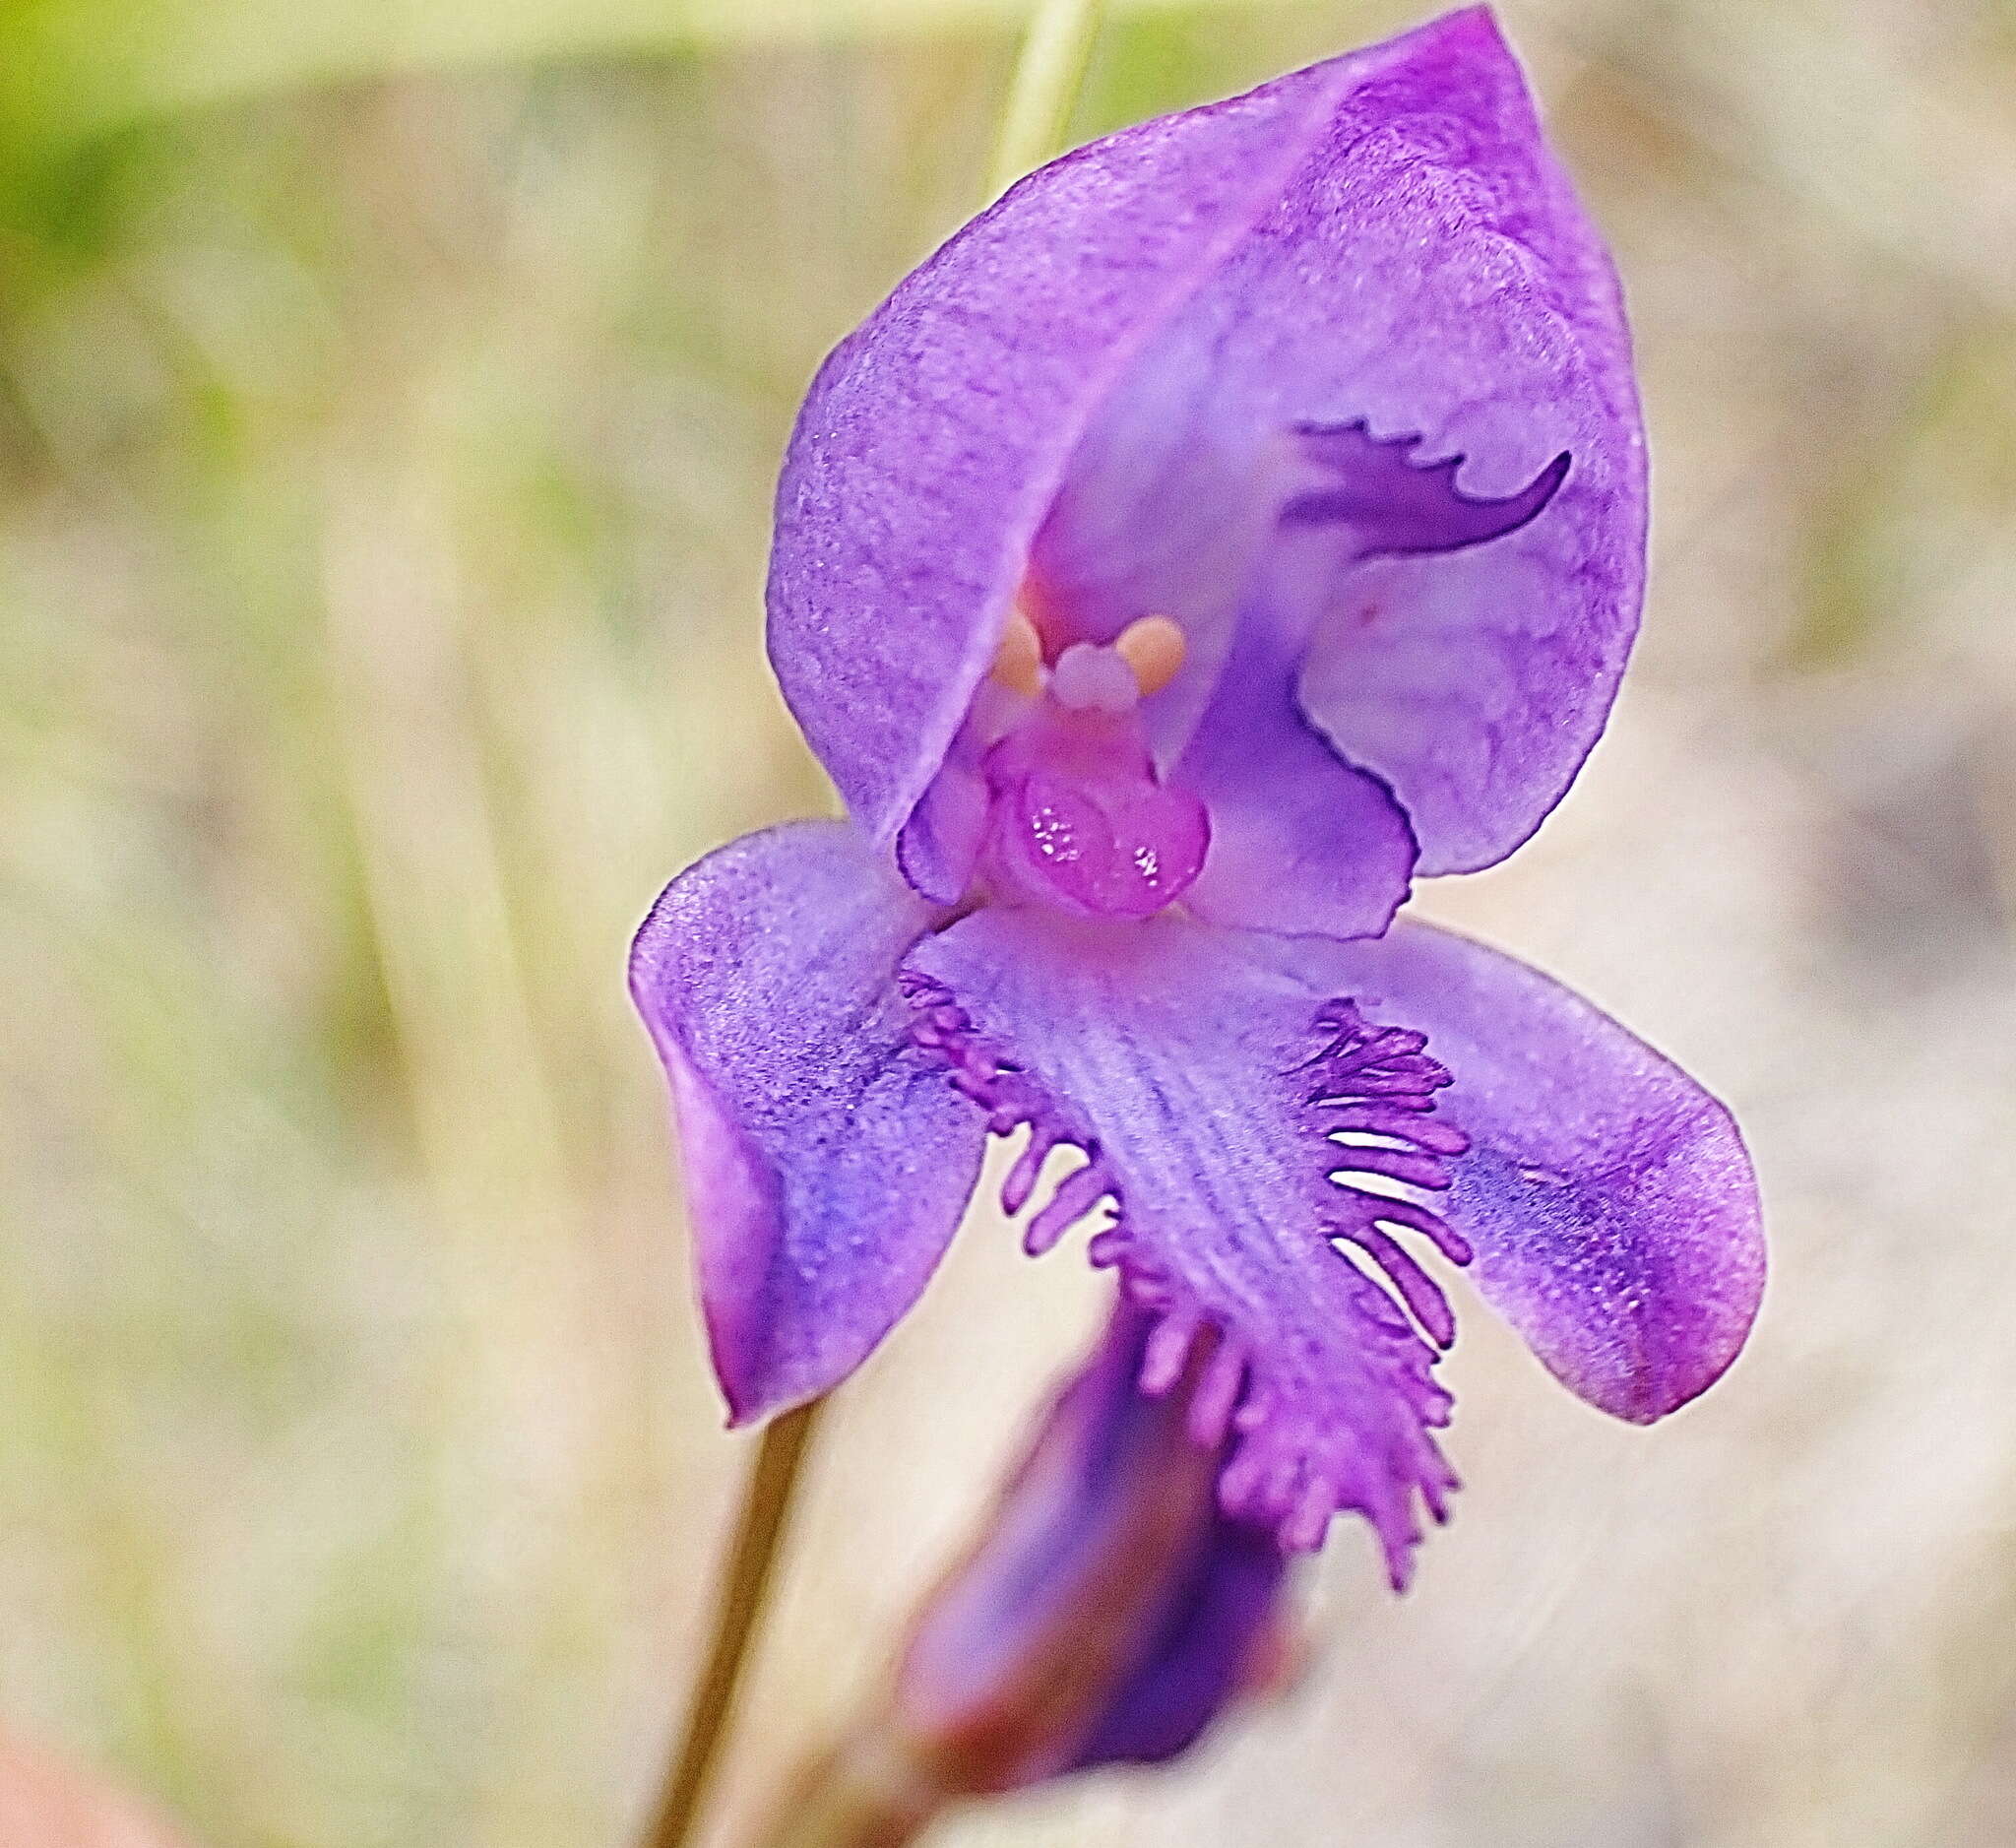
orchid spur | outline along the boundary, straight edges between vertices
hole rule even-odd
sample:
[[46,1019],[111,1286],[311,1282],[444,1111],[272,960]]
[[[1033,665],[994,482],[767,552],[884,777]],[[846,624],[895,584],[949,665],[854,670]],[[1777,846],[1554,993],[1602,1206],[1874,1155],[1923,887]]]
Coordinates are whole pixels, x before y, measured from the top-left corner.
[[1219,1510],[1287,1551],[1314,1549],[1341,1509],[1371,1523],[1396,1588],[1456,1480],[1434,1436],[1451,1410],[1433,1370],[1454,1320],[1421,1253],[1459,1265],[1568,1387],[1617,1417],[1649,1423],[1698,1395],[1731,1364],[1756,1311],[1763,1271],[1755,1183],[1729,1113],[1676,1067],[1555,983],[1496,951],[1398,914],[1416,877],[1478,870],[1513,853],[1561,797],[1604,725],[1638,620],[1646,535],[1644,450],[1622,312],[1606,255],[1543,141],[1521,75],[1485,10],[1471,9],[1231,98],[1116,133],[1031,175],[923,263],[830,357],[806,396],[782,473],[769,593],[769,654],[789,706],[848,805],[847,821],[793,823],[731,843],[672,881],[636,939],[631,985],[671,1081],[714,1364],[736,1423],[810,1400],[851,1371],[917,1298],[962,1217],[989,1134],[1027,1133],[1003,1204],[1026,1211],[1056,1149],[1080,1156],[1027,1222],[1032,1252],[1100,1214],[1089,1257],[1116,1274],[1142,1396],[1181,1392],[1186,1438],[1215,1459]]

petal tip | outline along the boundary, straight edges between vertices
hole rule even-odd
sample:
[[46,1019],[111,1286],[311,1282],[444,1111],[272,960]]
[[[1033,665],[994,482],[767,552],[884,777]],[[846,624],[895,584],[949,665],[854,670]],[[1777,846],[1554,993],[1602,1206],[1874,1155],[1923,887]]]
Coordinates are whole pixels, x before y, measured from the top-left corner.
[[1426,22],[1402,37],[1423,43],[1446,44],[1512,59],[1514,55],[1493,7],[1480,3],[1460,7]]

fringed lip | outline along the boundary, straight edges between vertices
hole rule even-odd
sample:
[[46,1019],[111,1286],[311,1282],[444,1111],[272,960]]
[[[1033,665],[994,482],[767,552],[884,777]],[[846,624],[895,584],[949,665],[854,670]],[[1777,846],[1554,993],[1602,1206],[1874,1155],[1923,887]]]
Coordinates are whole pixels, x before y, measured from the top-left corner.
[[[1369,1519],[1401,1583],[1422,1507],[1439,1517],[1455,1479],[1432,1436],[1451,1407],[1432,1370],[1454,1321],[1419,1247],[1460,1265],[1566,1385],[1614,1416],[1649,1423],[1702,1392],[1735,1358],[1757,1309],[1764,1270],[1755,1179],[1729,1113],[1685,1074],[1584,1001],[1513,959],[1419,924],[1354,944],[1226,929],[1174,915],[1111,926],[991,906],[955,918],[921,903],[850,825],[827,822],[777,829],[724,848],[674,881],[638,935],[632,988],[675,1083],[703,1298],[721,1376],[737,1419],[757,1418],[837,1384],[911,1306],[950,1239],[976,1177],[985,1133],[1030,1132],[1002,1191],[1032,1250],[1047,1250],[1103,1205],[1113,1217],[1087,1244],[1157,1325],[1143,1353],[1142,1389],[1165,1390],[1194,1363],[1203,1369],[1186,1415],[1197,1442],[1231,1444],[1219,1489],[1225,1507],[1309,1548],[1343,1508]],[[1082,1152],[1081,1166],[1039,1203],[1044,1158],[1065,1144]]]
[[[1464,1247],[1423,1199],[1446,1186],[1464,1136],[1431,1115],[1449,1074],[1422,1051],[1421,1035],[1371,1025],[1348,999],[1289,991],[1238,956],[1238,935],[1171,920],[1136,926],[1138,959],[1102,963],[1087,943],[1036,914],[982,913],[917,948],[901,979],[918,1047],[978,1109],[992,1133],[1030,1135],[1002,1187],[1004,1210],[1027,1210],[1049,1156],[1070,1147],[1084,1158],[1028,1219],[1025,1243],[1046,1252],[1101,1207],[1111,1219],[1087,1242],[1090,1262],[1115,1272],[1126,1299],[1149,1319],[1136,1385],[1151,1397],[1191,1381],[1185,1419],[1192,1441],[1226,1451],[1218,1495],[1227,1515],[1268,1528],[1284,1551],[1314,1550],[1340,1508],[1361,1510],[1378,1532],[1395,1585],[1405,1583],[1419,1527],[1409,1506],[1416,1497],[1438,1521],[1457,1480],[1426,1432],[1446,1422],[1451,1400],[1431,1376],[1436,1348],[1454,1335],[1445,1301],[1392,1232],[1422,1233],[1448,1254]],[[1228,1179],[1202,1152],[1235,1113],[1256,1135],[1235,1183],[1259,1187],[1263,1210],[1228,1215],[1222,1204]],[[960,937],[1003,959],[960,984],[948,970]],[[1160,1116],[1154,1098],[1203,1079],[1196,1119]],[[1016,1007],[1046,976],[1052,986],[1041,1022]],[[1257,1038],[1224,1031],[1259,1006],[1267,1023]],[[1375,1266],[1361,1273],[1329,1244],[1353,1241]],[[1186,1028],[1171,1030],[1182,1011],[1143,995],[1192,998]]]
[[1440,1520],[1457,1480],[1432,1435],[1452,1409],[1433,1365],[1455,1335],[1454,1315],[1420,1249],[1462,1266],[1565,1384],[1613,1415],[1647,1423],[1704,1390],[1739,1350],[1757,1306],[1763,1268],[1754,1179],[1727,1112],[1681,1072],[1594,1008],[1517,961],[1419,924],[1357,944],[1225,930],[1173,916],[1095,934],[1034,912],[981,911],[919,942],[906,958],[904,984],[927,1052],[998,1134],[1026,1127],[1032,1137],[1003,1191],[1011,1211],[1031,1206],[1044,1157],[1067,1144],[1085,1158],[1028,1223],[1031,1248],[1048,1249],[1098,1206],[1112,1214],[1086,1249],[1158,1323],[1144,1350],[1142,1389],[1164,1390],[1208,1351],[1189,1413],[1198,1442],[1230,1441],[1219,1491],[1226,1509],[1271,1527],[1285,1548],[1316,1547],[1337,1511],[1356,1510],[1376,1531],[1398,1586],[1420,1532],[1417,1504]]

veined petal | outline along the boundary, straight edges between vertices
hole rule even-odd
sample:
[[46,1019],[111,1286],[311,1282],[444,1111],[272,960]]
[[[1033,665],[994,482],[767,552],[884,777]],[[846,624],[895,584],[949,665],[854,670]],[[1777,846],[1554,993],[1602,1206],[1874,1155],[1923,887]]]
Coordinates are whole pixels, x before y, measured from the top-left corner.
[[[1619,294],[1604,248],[1544,142],[1520,71],[1484,9],[1468,9],[1338,63],[1351,76],[1319,138],[1264,215],[1147,347],[1089,429],[1036,550],[1043,591],[1087,632],[1105,635],[1151,607],[1180,618],[1191,633],[1192,666],[1163,701],[1178,741],[1203,709],[1240,605],[1239,550],[1211,541],[1252,529],[1251,501],[1233,483],[1277,481],[1283,518],[1262,553],[1291,544],[1314,624],[1298,686],[1303,710],[1347,759],[1383,779],[1410,816],[1426,874],[1487,866],[1526,840],[1565,791],[1604,725],[1635,631],[1642,594],[1646,508],[1643,437]],[[1326,553],[1298,541],[1326,513],[1339,540]],[[1258,564],[1284,594],[1279,560]]]
[[1075,152],[1021,182],[915,271],[824,363],[801,409],[781,478],[768,596],[770,655],[788,704],[854,815],[879,843],[894,838],[936,772],[993,657],[1040,523],[1086,423],[1142,347],[1272,206],[1326,120],[1347,71],[1337,64],[1291,75],[1231,100],[1146,123]]
[[745,837],[709,856],[671,882],[639,931],[631,958],[631,990],[671,1081],[701,1290],[717,1373],[737,1424],[814,1397],[852,1370],[916,1298],[951,1239],[978,1173],[984,1127],[914,1042],[915,1021],[893,981],[901,958],[940,914],[915,897],[851,825],[808,821]]
[[[1338,1182],[1338,1175],[1374,1175],[1406,1194],[1447,1183],[1440,1158],[1461,1149],[1464,1137],[1431,1118],[1433,1095],[1448,1077],[1423,1053],[1419,1036],[1369,1024],[1320,979],[1336,946],[1221,929],[1166,915],[1132,926],[1086,927],[1035,911],[983,910],[917,945],[907,962],[913,998],[958,1082],[987,1110],[997,1131],[1027,1123],[1033,1138],[1007,1192],[1011,1211],[1027,1199],[1038,1162],[1059,1142],[1085,1150],[1088,1160],[1029,1225],[1033,1249],[1049,1245],[1103,1196],[1115,1203],[1115,1225],[1092,1241],[1093,1261],[1116,1265],[1132,1298],[1160,1318],[1146,1342],[1141,1383],[1150,1392],[1166,1391],[1185,1375],[1194,1341],[1213,1343],[1189,1415],[1194,1435],[1214,1444],[1234,1433],[1219,1490],[1228,1514],[1267,1524],[1287,1549],[1313,1548],[1341,1508],[1371,1520],[1399,1585],[1418,1535],[1418,1499],[1439,1518],[1454,1480],[1431,1434],[1447,1419],[1449,1397],[1431,1377],[1434,1351],[1401,1307],[1409,1302],[1436,1341],[1447,1340],[1447,1306],[1383,1227],[1423,1232],[1463,1255],[1418,1191],[1409,1197]],[[1378,1264],[1402,1296],[1387,1292],[1334,1247],[1347,1241]],[[1363,1146],[1341,1146],[1332,1134],[1354,1131]]]
[[1757,1184],[1731,1114],[1679,1068],[1571,990],[1513,958],[1432,925],[1405,922],[1383,940],[1337,946],[1334,979],[1368,1010],[1420,1029],[1455,1076],[1445,1111],[1471,1137],[1443,1210],[1477,1251],[1473,1280],[1564,1384],[1605,1411],[1646,1424],[1691,1400],[1716,1380],[1739,1352],[1758,1308],[1765,1269]]

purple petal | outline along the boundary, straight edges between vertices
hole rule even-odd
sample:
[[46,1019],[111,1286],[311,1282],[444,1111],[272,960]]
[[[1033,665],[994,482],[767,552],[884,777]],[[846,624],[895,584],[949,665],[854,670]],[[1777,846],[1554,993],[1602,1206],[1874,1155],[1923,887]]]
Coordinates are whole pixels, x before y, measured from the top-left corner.
[[1044,1413],[1032,1445],[973,1549],[924,1610],[895,1682],[895,1713],[914,1752],[963,1792],[997,1791],[1093,1764],[1165,1758],[1185,1748],[1243,1686],[1279,1624],[1284,1556],[1266,1532],[1228,1520],[1215,1506],[1216,1452],[1187,1434],[1188,1392],[1147,1397],[1137,1386],[1154,1321],[1123,1302],[1091,1360]]
[[[1215,1341],[1210,1375],[1197,1386],[1193,1431],[1213,1442],[1234,1434],[1220,1495],[1228,1513],[1275,1527],[1284,1547],[1315,1547],[1336,1509],[1359,1509],[1378,1530],[1395,1583],[1405,1582],[1418,1498],[1438,1516],[1454,1480],[1429,1433],[1446,1420],[1450,1400],[1430,1375],[1434,1354],[1396,1300],[1332,1246],[1399,1217],[1435,1237],[1440,1225],[1422,1204],[1333,1181],[1337,1170],[1394,1173],[1408,1185],[1437,1188],[1446,1179],[1435,1159],[1463,1142],[1427,1115],[1447,1074],[1421,1053],[1418,1036],[1372,1029],[1320,981],[1339,945],[1223,930],[1171,917],[1093,930],[1039,913],[984,910],[918,945],[909,958],[914,1001],[936,1026],[958,1082],[987,1108],[994,1128],[1030,1123],[1033,1155],[1065,1141],[1090,1155],[1089,1186],[1074,1176],[1059,1218],[1040,1214],[1029,1230],[1033,1248],[1049,1243],[1102,1193],[1116,1201],[1116,1224],[1092,1242],[1094,1261],[1116,1265],[1131,1296],[1160,1318],[1144,1362],[1144,1388],[1166,1387],[1181,1371],[1192,1340]],[[1380,1148],[1343,1150],[1327,1135],[1354,1127],[1380,1136]]]
[[1473,1280],[1566,1385],[1599,1407],[1633,1422],[1651,1422],[1703,1392],[1732,1363],[1752,1324],[1763,1284],[1764,1258],[1755,1178],[1730,1113],[1677,1067],[1567,988],[1511,957],[1426,924],[1403,924],[1382,941],[1339,946],[1335,976],[1365,1008],[1423,1030],[1434,1052],[1456,1075],[1444,1109],[1473,1144],[1456,1168],[1444,1211],[1478,1252]]
[[1270,206],[1328,115],[1342,70],[1321,66],[1228,101],[1136,127],[1066,157],[1021,183],[921,266],[827,359],[802,408],[781,478],[769,591],[771,656],[788,704],[854,815],[880,841],[893,837],[931,781],[994,654],[1037,531],[1088,419],[1144,344]]
[[955,1230],[977,1174],[984,1127],[916,1044],[916,1022],[894,986],[898,962],[937,917],[848,823],[799,823],[745,837],[709,856],[670,883],[640,930],[631,956],[631,991],[665,1066],[675,1104],[702,1296],[717,1371],[736,1424],[814,1397],[850,1373],[917,1297]]
[[[1620,301],[1605,251],[1544,143],[1520,73],[1486,13],[1476,8],[1341,62],[1351,81],[1317,144],[1266,215],[1149,346],[1087,436],[1037,550],[1043,589],[1089,632],[1103,633],[1154,606],[1190,629],[1197,670],[1167,697],[1177,730],[1194,720],[1228,644],[1222,631],[1239,603],[1236,555],[1209,539],[1251,527],[1250,497],[1233,484],[1278,478],[1283,505],[1306,511],[1308,426],[1362,430],[1406,433],[1425,457],[1466,458],[1455,472],[1423,471],[1419,496],[1439,509],[1410,537],[1393,490],[1412,485],[1365,441],[1351,473],[1383,487],[1379,516],[1327,551],[1300,548],[1300,599],[1318,619],[1298,689],[1305,712],[1348,760],[1384,780],[1412,819],[1425,874],[1478,868],[1501,858],[1531,834],[1568,786],[1604,725],[1635,629],[1642,592],[1646,509],[1643,442]],[[1461,510],[1500,501],[1502,515],[1471,524]],[[1306,530],[1291,519],[1278,544]]]
[[1293,678],[1299,649],[1270,609],[1255,605],[1240,624],[1231,656],[1170,780],[1203,800],[1211,818],[1211,844],[1203,872],[1187,896],[1193,912],[1215,924],[1292,933],[1316,932],[1345,938],[1375,935],[1385,929],[1408,894],[1418,849],[1406,815],[1380,781],[1346,762],[1304,717],[1295,701]]

